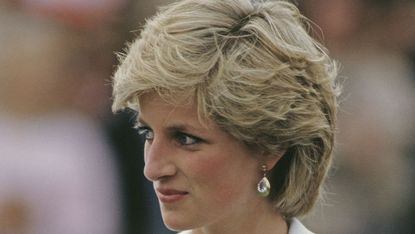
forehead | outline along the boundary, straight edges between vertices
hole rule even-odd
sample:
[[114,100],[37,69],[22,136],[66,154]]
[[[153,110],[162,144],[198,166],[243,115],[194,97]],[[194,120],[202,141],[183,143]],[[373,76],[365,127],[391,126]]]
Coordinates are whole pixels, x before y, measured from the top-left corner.
[[181,97],[173,98],[168,98],[160,95],[156,92],[152,91],[144,94],[139,97],[138,102],[138,110],[140,114],[149,110],[159,108],[164,110],[168,110],[176,112],[197,112],[197,105],[196,101],[192,98],[179,98]]
[[160,120],[162,120],[164,124],[170,124],[174,123],[181,124],[186,124],[191,125],[195,127],[202,128],[210,128],[214,125],[213,121],[206,119],[201,120],[198,114],[197,104],[194,98],[179,98],[175,100],[167,100],[155,92],[151,92],[140,96],[139,101],[139,119],[145,122],[150,122]]

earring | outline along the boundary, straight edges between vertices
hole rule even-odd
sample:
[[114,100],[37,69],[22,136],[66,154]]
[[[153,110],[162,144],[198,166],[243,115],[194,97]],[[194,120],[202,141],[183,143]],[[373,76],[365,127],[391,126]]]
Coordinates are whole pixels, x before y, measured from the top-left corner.
[[264,165],[262,165],[263,177],[259,182],[257,185],[257,190],[260,196],[265,197],[267,197],[269,195],[271,187],[270,183],[266,176],[267,171],[267,167],[264,163]]

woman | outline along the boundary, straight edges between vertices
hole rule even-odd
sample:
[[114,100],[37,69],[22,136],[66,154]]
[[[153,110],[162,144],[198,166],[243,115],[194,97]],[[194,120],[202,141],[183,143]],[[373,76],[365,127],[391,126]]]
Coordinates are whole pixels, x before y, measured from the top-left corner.
[[285,1],[216,0],[183,0],[169,5],[147,23],[140,36],[129,48],[114,76],[114,112],[127,107],[139,112],[137,129],[146,138],[144,175],[153,183],[160,205],[164,223],[169,229],[190,233],[310,233],[296,218],[307,213],[315,203],[330,162],[333,148],[337,89],[335,85],[336,67],[324,51],[308,34],[304,26],[306,21],[295,6]]

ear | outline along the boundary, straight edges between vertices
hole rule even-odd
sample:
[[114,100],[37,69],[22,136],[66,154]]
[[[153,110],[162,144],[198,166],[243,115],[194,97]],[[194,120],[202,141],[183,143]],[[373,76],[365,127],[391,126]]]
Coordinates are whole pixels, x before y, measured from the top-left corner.
[[277,164],[280,160],[285,154],[287,150],[287,147],[281,147],[281,148],[278,152],[273,154],[269,154],[263,155],[264,161],[267,167],[267,170],[272,170]]

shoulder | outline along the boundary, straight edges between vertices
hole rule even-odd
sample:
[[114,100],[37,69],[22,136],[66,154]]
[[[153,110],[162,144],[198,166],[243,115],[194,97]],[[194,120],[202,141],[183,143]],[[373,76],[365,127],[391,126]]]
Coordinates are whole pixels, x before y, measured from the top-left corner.
[[313,232],[309,231],[298,219],[294,218],[290,221],[290,225],[289,229],[288,234],[313,234]]

